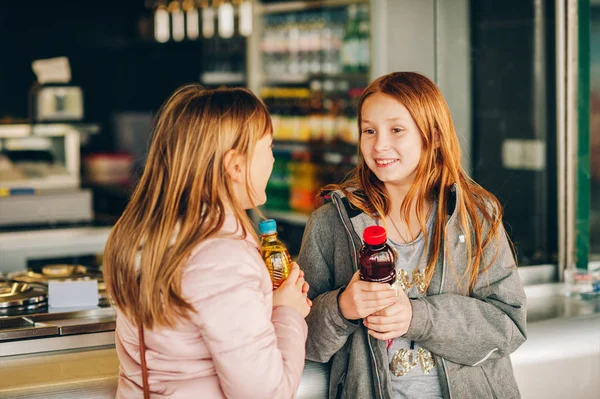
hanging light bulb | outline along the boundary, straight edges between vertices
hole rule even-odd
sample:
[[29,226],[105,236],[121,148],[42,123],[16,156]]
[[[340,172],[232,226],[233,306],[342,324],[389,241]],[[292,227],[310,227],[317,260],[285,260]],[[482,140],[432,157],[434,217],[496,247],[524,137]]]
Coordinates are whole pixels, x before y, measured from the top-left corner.
[[178,1],[171,1],[168,7],[168,11],[170,12],[172,19],[172,34],[173,40],[178,41],[182,41],[185,37],[185,17],[180,4]]
[[170,27],[169,14],[165,5],[163,2],[160,2],[157,7],[154,13],[154,37],[157,42],[164,43],[168,41],[170,36]]
[[218,32],[220,37],[225,38],[231,38],[234,33],[234,12],[233,5],[229,1],[225,1],[221,3],[218,9]]
[[182,9],[184,10],[186,19],[186,32],[188,39],[193,40],[198,39],[199,35],[199,16],[198,11],[194,4],[193,0],[184,0],[182,4]]
[[239,31],[241,35],[247,37],[251,35],[252,31],[252,22],[253,18],[252,11],[252,0],[244,0],[239,7]]
[[205,38],[213,38],[215,31],[215,13],[214,8],[209,5],[208,0],[201,0],[200,7],[201,7],[202,27],[202,36]]

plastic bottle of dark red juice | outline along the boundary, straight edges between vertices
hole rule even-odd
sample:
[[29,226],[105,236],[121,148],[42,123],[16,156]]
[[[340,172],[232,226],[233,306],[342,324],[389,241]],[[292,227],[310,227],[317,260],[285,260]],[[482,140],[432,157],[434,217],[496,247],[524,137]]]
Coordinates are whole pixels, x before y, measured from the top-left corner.
[[363,239],[364,243],[359,252],[359,272],[361,280],[372,282],[387,283],[391,285],[395,282],[396,276],[395,266],[397,258],[396,252],[386,243],[387,237],[386,230],[380,226],[368,226],[363,233]]

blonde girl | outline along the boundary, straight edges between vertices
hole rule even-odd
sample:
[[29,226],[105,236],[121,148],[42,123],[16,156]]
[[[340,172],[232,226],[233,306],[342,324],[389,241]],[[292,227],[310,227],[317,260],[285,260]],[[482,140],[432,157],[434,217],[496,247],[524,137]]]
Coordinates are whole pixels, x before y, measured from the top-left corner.
[[256,233],[245,211],[266,202],[265,188],[273,166],[271,121],[264,104],[246,89],[226,89],[206,90],[197,85],[187,85],[177,90],[162,106],[156,117],[152,141],[145,170],[126,209],[114,227],[106,245],[104,271],[107,289],[117,308],[116,349],[121,363],[117,397],[188,398],[289,398],[295,395],[303,369],[307,328],[304,320],[311,306],[306,297],[307,286],[296,264],[285,283],[274,292],[258,248]]

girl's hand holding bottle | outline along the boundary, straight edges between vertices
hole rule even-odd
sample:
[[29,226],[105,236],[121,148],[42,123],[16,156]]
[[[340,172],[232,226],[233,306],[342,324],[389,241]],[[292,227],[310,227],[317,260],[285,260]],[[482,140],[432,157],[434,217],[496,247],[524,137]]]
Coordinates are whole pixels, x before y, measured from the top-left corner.
[[396,303],[396,292],[394,288],[388,284],[364,281],[360,279],[358,270],[354,275],[346,288],[339,297],[338,302],[341,313],[348,320],[355,320],[364,318],[387,307]]
[[294,263],[287,278],[278,288],[273,291],[273,307],[282,306],[287,306],[296,309],[304,318],[308,315],[312,303],[307,297],[308,288],[309,288],[308,284],[304,279],[304,274],[296,263]]
[[379,310],[365,318],[363,324],[369,329],[368,333],[375,338],[381,340],[387,340],[403,336],[408,331],[412,318],[412,305],[404,290],[400,289],[396,298],[395,303],[383,309]]

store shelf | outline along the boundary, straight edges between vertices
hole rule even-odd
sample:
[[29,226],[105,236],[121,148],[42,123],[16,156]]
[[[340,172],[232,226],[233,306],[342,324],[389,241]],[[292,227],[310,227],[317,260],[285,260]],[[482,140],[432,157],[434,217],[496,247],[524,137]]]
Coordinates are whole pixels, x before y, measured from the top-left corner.
[[205,72],[200,75],[200,80],[203,84],[210,85],[240,85],[245,84],[246,78],[244,73],[220,72]]
[[266,14],[290,12],[298,11],[321,8],[337,7],[341,7],[353,4],[365,4],[369,2],[368,0],[314,0],[309,2],[305,1],[299,1],[279,2],[263,4],[259,7],[259,12]]
[[263,80],[265,84],[299,84],[308,83],[310,74],[282,74],[280,75],[269,75],[265,76]]
[[62,136],[68,131],[76,131],[83,134],[94,134],[100,132],[100,126],[96,124],[60,123],[37,123],[33,124],[0,124],[0,138],[18,138],[32,136]]
[[298,141],[280,140],[275,137],[273,143],[275,148],[273,149],[274,153],[289,152],[289,153],[297,151],[302,152],[302,151],[306,152],[311,150],[311,143],[304,141]]
[[79,187],[80,183],[79,176],[74,174],[65,174],[63,175],[58,175],[18,180],[6,180],[0,181],[0,190],[4,191],[5,190],[9,191],[13,189],[53,190],[62,189],[75,189]]
[[367,83],[368,77],[367,72],[363,73],[350,73],[328,74],[313,74],[309,73],[270,75],[263,76],[263,82],[266,84],[301,84],[308,83],[313,80],[332,80],[336,81],[343,80],[347,80],[353,82]]
[[261,211],[265,217],[276,220],[278,222],[285,222],[298,225],[305,225],[310,217],[310,214],[300,213],[301,212],[285,211],[271,210],[262,208]]

